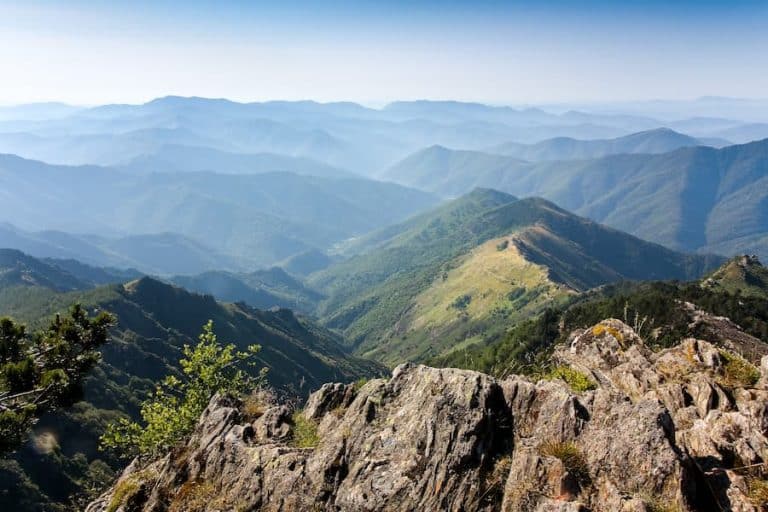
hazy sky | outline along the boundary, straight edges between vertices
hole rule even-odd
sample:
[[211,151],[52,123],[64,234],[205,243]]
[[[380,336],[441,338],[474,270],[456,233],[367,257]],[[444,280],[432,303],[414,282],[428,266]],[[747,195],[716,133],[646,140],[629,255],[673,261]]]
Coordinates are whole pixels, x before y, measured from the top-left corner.
[[142,101],[169,94],[225,97],[237,100],[303,99],[381,102],[394,99],[441,98],[519,104],[549,102],[664,98],[679,99],[708,95],[768,97],[768,1],[685,1],[664,2],[598,1],[549,2],[453,1],[324,1],[320,0],[267,2],[201,1],[8,1],[0,0],[0,103],[58,100],[81,104]]

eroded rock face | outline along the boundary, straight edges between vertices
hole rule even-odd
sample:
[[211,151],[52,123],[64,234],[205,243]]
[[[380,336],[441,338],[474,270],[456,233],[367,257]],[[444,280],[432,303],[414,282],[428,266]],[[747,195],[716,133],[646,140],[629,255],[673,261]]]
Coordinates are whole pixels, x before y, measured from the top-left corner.
[[[576,333],[554,355],[555,362],[575,371],[582,380],[573,387],[562,380],[532,382],[517,375],[502,381],[473,371],[406,365],[396,368],[390,380],[372,380],[357,390],[353,385],[327,384],[311,397],[302,414],[317,430],[318,446],[300,449],[289,440],[296,427],[287,407],[273,407],[252,423],[245,423],[235,400],[215,396],[190,440],[163,459],[140,468],[135,463],[112,490],[87,508],[92,512],[107,510],[196,510],[473,511],[477,510],[532,511],[761,511],[750,492],[751,475],[738,467],[764,462],[768,456],[768,362],[761,375],[749,365],[736,372],[732,358],[705,341],[690,339],[662,352],[653,353],[629,327],[613,319]],[[123,485],[135,493],[115,493]]]

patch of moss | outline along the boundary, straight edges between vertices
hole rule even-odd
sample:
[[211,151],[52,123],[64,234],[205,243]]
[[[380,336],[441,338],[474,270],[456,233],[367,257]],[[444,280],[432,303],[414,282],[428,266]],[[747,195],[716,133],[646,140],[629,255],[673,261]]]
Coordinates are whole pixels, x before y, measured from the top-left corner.
[[213,504],[212,500],[216,497],[216,490],[213,484],[209,482],[192,481],[194,482],[186,482],[179,490],[169,508],[169,512],[193,512],[211,510]]
[[292,445],[299,448],[313,448],[317,446],[320,440],[317,429],[317,423],[306,418],[302,411],[298,411],[292,415],[293,430],[292,431]]
[[111,499],[106,509],[106,512],[115,512],[123,505],[127,502],[129,498],[135,495],[138,491],[140,487],[139,483],[130,478],[127,478],[119,483],[116,487]]
[[619,330],[613,327],[602,324],[598,324],[592,328],[592,334],[597,337],[607,333],[614,337],[619,343],[623,342],[623,336]]
[[768,511],[768,480],[757,477],[752,477],[747,479],[748,492],[747,496],[752,503],[762,511]]
[[584,373],[567,366],[557,366],[544,376],[547,380],[554,380],[559,379],[564,381],[574,392],[583,392],[593,390],[597,387],[596,383],[589,378],[589,376]]
[[644,500],[647,512],[681,512],[682,510],[680,506],[676,504],[672,504],[664,502],[661,499],[652,497],[646,500]]
[[105,512],[116,512],[122,506],[126,505],[132,498],[138,494],[144,482],[154,477],[154,473],[149,470],[143,470],[128,476],[117,484]]

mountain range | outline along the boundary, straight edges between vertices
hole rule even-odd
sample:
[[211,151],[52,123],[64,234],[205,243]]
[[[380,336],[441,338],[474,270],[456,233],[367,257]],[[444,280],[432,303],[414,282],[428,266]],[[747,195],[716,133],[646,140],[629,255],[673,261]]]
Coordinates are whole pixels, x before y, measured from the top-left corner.
[[[129,265],[148,272],[166,272],[168,254],[183,256],[172,273],[200,272],[196,265],[203,264],[206,269],[250,269],[274,263],[311,249],[327,250],[335,243],[403,219],[437,203],[438,199],[430,194],[393,184],[360,178],[325,178],[282,172],[247,175],[188,172],[140,174],[93,166],[55,166],[11,156],[0,156],[0,185],[5,195],[0,203],[0,218],[26,231],[53,230],[74,233],[82,241],[81,233],[92,234],[85,240],[102,252],[125,254]],[[142,243],[123,243],[126,237],[150,236]],[[32,237],[50,245],[49,234],[37,234]],[[94,257],[81,257],[85,261],[105,261]],[[112,251],[115,245],[122,245],[124,250]],[[183,267],[187,253],[191,261]],[[67,250],[77,244],[67,242]],[[150,242],[160,242],[151,248]]]
[[[255,369],[268,368],[268,384],[288,405],[233,433],[247,452],[256,437],[289,435],[318,410],[342,448],[317,459],[331,464],[318,473],[317,482],[350,481],[346,446],[371,446],[328,424],[347,416],[367,425],[348,432],[387,431],[377,446],[406,435],[380,420],[388,399],[401,397],[378,378],[397,366],[392,383],[416,378],[413,395],[439,408],[447,403],[431,379],[453,376],[455,383],[441,388],[474,406],[477,382],[488,382],[488,407],[509,413],[509,372],[519,370],[541,382],[514,381],[546,398],[556,382],[574,376],[551,358],[556,351],[566,358],[565,336],[588,328],[601,347],[620,345],[604,357],[631,351],[610,329],[647,340],[648,362],[664,366],[664,350],[688,338],[713,342],[724,372],[732,362],[721,350],[741,354],[751,366],[768,352],[767,273],[758,260],[768,256],[768,139],[733,145],[768,136],[759,114],[760,101],[742,105],[726,99],[701,100],[702,112],[655,102],[647,110],[513,107],[450,101],[398,101],[376,108],[350,103],[285,102],[240,103],[227,100],[169,96],[141,104],[88,107],[48,104],[0,109],[0,152],[0,186],[0,312],[36,330],[77,302],[91,314],[108,310],[118,317],[98,364],[86,379],[81,401],[40,418],[28,443],[0,461],[0,509],[60,511],[83,507],[87,494],[109,484],[124,464],[96,447],[106,424],[122,417],[137,418],[141,402],[165,374],[178,374],[182,347],[192,344],[209,318],[220,340],[242,349],[254,342],[262,346]],[[460,367],[494,374],[499,381],[460,370],[443,371],[404,362]],[[500,497],[501,490],[483,480],[478,507]],[[405,474],[451,474],[423,470],[409,452],[404,455]],[[455,447],[453,417],[436,422],[448,445]],[[299,450],[287,439],[271,446],[292,461]],[[482,479],[494,478],[495,458],[477,470]],[[734,389],[708,373],[707,389]],[[210,508],[193,485],[180,491]],[[493,420],[501,433],[510,429],[507,416]],[[595,372],[569,401],[585,396]],[[298,404],[321,387],[302,413]],[[658,429],[660,416],[654,412],[647,423]],[[11,389],[0,374],[0,395]],[[180,453],[166,460],[198,460]],[[284,474],[308,470],[287,465]],[[674,419],[683,428],[692,415]],[[732,400],[724,390],[717,403]],[[699,392],[695,401],[713,403]]]
[[704,146],[713,146],[722,147],[730,144],[727,140],[709,139],[699,139],[665,128],[660,128],[605,140],[581,140],[563,137],[545,140],[534,144],[521,144],[514,141],[488,148],[488,152],[510,156],[527,161],[576,160],[592,159],[615,154],[655,154],[666,153],[683,147]]
[[520,199],[494,190],[478,189],[437,209],[353,241],[343,248],[351,258],[310,276],[308,283],[329,296],[318,309],[326,325],[342,331],[358,353],[392,364],[405,360],[421,360],[493,336],[501,328],[567,299],[570,295],[602,284],[628,279],[688,279],[697,277],[723,260],[717,257],[683,255],[571,214],[540,198]]
[[768,137],[768,126],[757,122],[680,114],[681,118],[571,110],[558,113],[535,108],[516,108],[449,101],[400,101],[376,109],[348,102],[330,103],[276,101],[260,103],[239,103],[226,100],[169,96],[138,105],[106,105],[88,108],[29,106],[0,114],[0,151],[58,164],[141,165],[147,156],[165,152],[168,145],[200,148],[240,154],[268,153],[304,158],[365,175],[371,175],[393,164],[419,148],[436,144],[465,149],[479,150],[509,142],[532,144],[555,137],[582,139],[607,139],[665,127],[683,130],[697,138],[730,140],[740,143]]
[[491,187],[520,196],[538,195],[553,201],[562,207],[613,227],[678,250],[719,253],[729,255],[748,252],[768,257],[768,219],[765,206],[768,190],[768,139],[747,144],[730,146],[719,149],[708,147],[686,147],[662,154],[619,154],[588,160],[529,163],[515,158],[480,152],[453,150],[442,147],[431,147],[414,154],[390,169],[384,176],[400,183],[448,196],[460,195],[476,187]]

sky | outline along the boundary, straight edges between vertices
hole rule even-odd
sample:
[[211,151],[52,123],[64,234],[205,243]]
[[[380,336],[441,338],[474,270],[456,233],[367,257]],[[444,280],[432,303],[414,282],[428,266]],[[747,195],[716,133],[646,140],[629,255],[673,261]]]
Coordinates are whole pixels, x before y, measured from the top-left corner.
[[400,99],[451,99],[515,105],[578,102],[604,102],[656,99],[688,99],[703,96],[768,97],[768,1],[570,1],[546,1],[364,0],[250,2],[185,0],[84,1],[0,1],[0,105],[53,100],[84,105],[107,103],[138,103],[166,95],[221,97],[242,101],[313,99],[319,101],[346,100],[374,104]]

